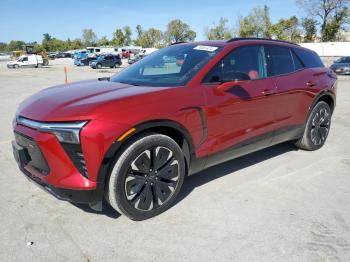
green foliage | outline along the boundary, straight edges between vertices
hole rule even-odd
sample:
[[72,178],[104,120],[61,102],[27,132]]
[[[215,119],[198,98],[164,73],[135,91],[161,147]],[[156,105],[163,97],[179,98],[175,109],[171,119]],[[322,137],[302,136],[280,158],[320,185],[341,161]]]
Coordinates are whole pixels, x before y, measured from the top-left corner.
[[113,37],[112,41],[113,45],[118,46],[122,46],[124,45],[125,37],[123,32],[122,29],[117,28],[113,35]]
[[315,19],[309,18],[303,18],[302,21],[301,25],[302,25],[304,36],[304,42],[312,42],[315,40],[317,32],[317,22]]
[[110,42],[106,36],[104,36],[98,40],[97,45],[98,46],[107,46],[111,43]]
[[328,42],[331,41],[335,41],[339,40],[338,38],[338,34],[341,29],[343,29],[342,27],[349,16],[349,9],[345,7],[340,11],[331,19],[326,23],[324,31],[322,36],[323,40]]
[[155,28],[151,28],[146,31],[143,31],[142,29],[140,36],[135,40],[135,44],[146,48],[153,47],[159,48],[163,46],[163,42],[162,44],[163,38],[163,33],[159,30]]
[[82,35],[82,43],[83,41],[84,45],[89,46],[94,46],[96,44],[97,38],[96,34],[94,33],[92,29],[84,29]]
[[233,34],[232,30],[227,26],[228,20],[229,19],[221,17],[219,21],[218,25],[215,25],[211,28],[207,28],[205,33],[208,40],[220,40],[231,39]]
[[167,29],[164,35],[165,37],[165,41],[169,44],[179,42],[183,42],[192,41],[194,40],[196,36],[196,32],[192,30],[191,29],[189,25],[185,23],[178,19],[177,19],[170,21],[167,25]]
[[258,7],[254,8],[252,12],[246,16],[239,19],[239,26],[238,35],[241,37],[251,37],[270,38],[271,36],[271,24],[269,12],[269,8],[266,6],[262,7],[264,8]]
[[126,26],[128,25],[124,26],[123,30],[124,36],[124,41],[123,45],[127,46],[131,45],[132,41],[131,37],[132,35],[132,31],[130,27],[131,26]]
[[320,20],[321,28],[320,32],[321,34],[321,41],[332,41],[336,40],[337,36],[340,31],[345,25],[349,23],[348,18],[349,16],[348,7],[350,0],[296,0],[297,4],[302,11],[306,12],[309,18],[316,19]]
[[299,21],[297,17],[293,16],[288,19],[280,19],[277,24],[272,25],[271,30],[272,36],[276,39],[294,42],[300,42],[301,40],[301,35],[299,27]]
[[23,45],[25,45],[25,43],[26,42],[17,40],[13,40],[9,42],[7,46],[7,51],[12,51],[21,50],[23,49]]
[[0,43],[0,52],[4,52],[8,51],[7,48],[7,43],[1,42]]

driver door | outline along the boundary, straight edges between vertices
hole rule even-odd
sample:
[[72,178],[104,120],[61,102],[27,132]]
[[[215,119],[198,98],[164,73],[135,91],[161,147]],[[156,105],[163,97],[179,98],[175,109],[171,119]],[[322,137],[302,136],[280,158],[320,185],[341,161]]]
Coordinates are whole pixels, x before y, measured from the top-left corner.
[[[204,79],[202,85],[207,101],[205,108],[207,122],[208,136],[206,141],[198,152],[199,156],[207,155],[223,151],[226,155],[227,159],[212,159],[212,163],[208,157],[207,166],[215,164],[219,162],[225,161],[236,156],[235,154],[245,154],[268,146],[272,139],[273,131],[275,103],[274,102],[274,93],[276,89],[273,79],[266,78],[266,62],[264,47],[260,45],[246,46],[237,48],[232,51],[214,67]],[[223,90],[219,88],[223,81],[230,81],[231,78],[231,82],[223,83],[227,87]]]

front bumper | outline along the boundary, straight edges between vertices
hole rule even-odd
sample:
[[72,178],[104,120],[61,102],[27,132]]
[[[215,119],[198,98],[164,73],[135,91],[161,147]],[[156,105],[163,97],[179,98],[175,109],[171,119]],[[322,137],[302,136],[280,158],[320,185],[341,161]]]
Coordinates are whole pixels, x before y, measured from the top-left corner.
[[21,125],[15,125],[15,139],[12,143],[14,155],[20,169],[30,181],[34,182],[46,191],[50,193],[59,199],[79,203],[96,203],[102,200],[103,196],[103,187],[94,181],[90,180],[79,172],[54,135],[37,131]]
[[338,75],[349,75],[350,73],[350,69],[344,68],[334,68],[336,69],[331,69]]

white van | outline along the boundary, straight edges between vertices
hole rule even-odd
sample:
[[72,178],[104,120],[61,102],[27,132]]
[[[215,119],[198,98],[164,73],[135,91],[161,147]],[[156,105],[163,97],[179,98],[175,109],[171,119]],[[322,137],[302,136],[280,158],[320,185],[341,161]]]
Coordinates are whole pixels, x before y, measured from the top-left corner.
[[7,65],[8,68],[30,67],[39,67],[43,65],[43,60],[42,56],[33,54],[29,55],[26,55],[20,56],[17,60],[8,62]]

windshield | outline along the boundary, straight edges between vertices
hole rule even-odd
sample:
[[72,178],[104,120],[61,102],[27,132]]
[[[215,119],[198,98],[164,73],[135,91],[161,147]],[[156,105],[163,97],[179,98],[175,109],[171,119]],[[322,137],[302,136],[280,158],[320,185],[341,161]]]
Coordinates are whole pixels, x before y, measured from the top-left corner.
[[336,60],[335,59],[335,63],[349,63],[350,61],[350,57],[342,57]]
[[176,45],[165,48],[153,53],[127,68],[111,78],[111,81],[125,83],[134,85],[157,86],[175,86],[186,85],[198,71],[222,49],[222,47],[194,45]]

